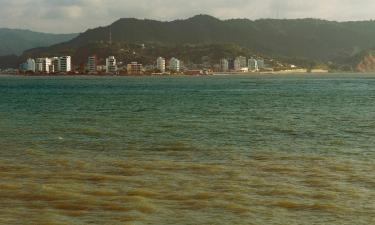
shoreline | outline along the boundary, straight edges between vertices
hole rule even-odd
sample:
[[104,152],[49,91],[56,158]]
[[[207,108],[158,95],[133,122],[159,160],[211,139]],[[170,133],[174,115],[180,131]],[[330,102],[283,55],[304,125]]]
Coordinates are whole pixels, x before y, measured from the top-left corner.
[[130,75],[102,74],[98,75],[90,74],[32,74],[34,75],[26,74],[1,74],[0,72],[0,77],[57,77],[202,77],[225,76],[259,76],[282,75],[307,75],[305,76],[314,75],[348,75],[352,74],[375,75],[375,72],[365,72],[367,73],[361,72],[310,72],[312,73],[304,72],[259,72],[255,73],[251,72],[247,73],[241,73],[233,72],[225,73],[220,72],[206,75],[201,74],[199,75],[174,74],[176,75],[165,75],[159,74],[161,75],[149,74],[140,75],[138,74],[134,75]]

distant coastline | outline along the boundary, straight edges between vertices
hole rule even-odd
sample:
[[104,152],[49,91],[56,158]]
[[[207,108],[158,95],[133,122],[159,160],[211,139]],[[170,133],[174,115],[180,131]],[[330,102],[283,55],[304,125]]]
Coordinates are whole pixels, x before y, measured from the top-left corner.
[[91,74],[48,74],[50,75],[40,74],[27,75],[25,74],[0,74],[1,77],[44,77],[48,78],[48,77],[52,78],[61,77],[172,77],[208,77],[231,76],[261,76],[284,75],[333,75],[356,74],[374,74],[372,73],[350,72],[321,72],[317,73],[311,72],[285,72],[280,71],[276,72],[270,72],[248,73],[234,73],[236,72],[228,73],[215,73],[208,75],[200,75],[202,74],[197,75],[177,74],[172,75],[160,74],[149,74],[139,75],[135,74],[131,75],[124,75],[104,74],[106,75],[100,74],[93,75]]

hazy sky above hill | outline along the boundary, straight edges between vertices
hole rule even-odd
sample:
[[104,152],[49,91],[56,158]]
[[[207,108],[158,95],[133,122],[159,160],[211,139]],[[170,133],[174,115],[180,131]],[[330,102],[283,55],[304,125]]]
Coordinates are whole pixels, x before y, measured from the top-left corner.
[[155,19],[162,20],[170,20],[190,17],[197,14],[209,14],[222,19],[233,18],[247,18],[251,19],[266,18],[318,18],[343,21],[350,20],[368,20],[374,18],[375,4],[375,0],[258,0],[135,0],[24,0],[0,0],[0,27],[21,28],[25,28],[39,31],[59,33],[70,32],[80,32],[92,27],[107,25],[120,18],[130,17]]

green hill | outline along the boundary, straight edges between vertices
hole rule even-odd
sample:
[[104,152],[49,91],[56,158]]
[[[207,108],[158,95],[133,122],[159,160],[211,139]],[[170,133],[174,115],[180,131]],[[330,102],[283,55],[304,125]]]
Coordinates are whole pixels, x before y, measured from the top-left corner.
[[113,42],[144,43],[175,44],[198,44],[231,43],[239,45],[264,54],[294,57],[316,58],[321,59],[331,59],[337,57],[354,55],[362,50],[375,46],[375,21],[351,22],[335,22],[313,19],[278,20],[272,19],[265,19],[253,21],[246,19],[242,19],[220,20],[210,16],[204,15],[200,15],[184,20],[179,20],[168,22],[164,22],[151,20],[127,19],[121,19],[106,27],[101,27],[88,30],[72,40],[60,46],[65,47],[77,47],[92,42],[108,41],[111,30]]
[[[269,19],[254,20],[240,19],[221,20],[207,15],[199,15],[188,19],[166,22],[151,20],[143,20],[131,18],[121,19],[106,27],[101,27],[90,29],[69,41],[48,47],[32,49],[25,52],[22,58],[31,57],[71,54],[75,64],[84,63],[88,55],[97,54],[104,57],[109,54],[113,54],[125,60],[132,58],[144,59],[143,63],[148,62],[147,57],[164,56],[172,55],[184,58],[188,61],[195,61],[208,55],[213,59],[220,58],[219,52],[228,52],[224,56],[232,56],[239,53],[236,49],[241,49],[249,54],[260,54],[272,57],[288,59],[307,64],[311,61],[330,63],[344,62],[351,59],[359,53],[375,46],[375,21],[339,22],[314,19],[288,19],[283,20]],[[138,51],[136,47],[142,44],[147,46],[146,50]],[[113,45],[108,44],[111,35]],[[200,47],[207,50],[199,51]],[[131,55],[134,50],[137,55]],[[337,69],[343,67],[334,65]],[[214,52],[209,54],[208,49]],[[188,46],[193,46],[190,51]],[[230,45],[235,47],[231,49]],[[214,46],[218,47],[217,51]]]
[[59,43],[68,41],[72,39],[79,34],[52,34],[35,32],[27,30],[14,29],[0,28],[0,56],[9,55],[18,55],[22,54],[25,50],[38,47],[43,47],[48,46]]

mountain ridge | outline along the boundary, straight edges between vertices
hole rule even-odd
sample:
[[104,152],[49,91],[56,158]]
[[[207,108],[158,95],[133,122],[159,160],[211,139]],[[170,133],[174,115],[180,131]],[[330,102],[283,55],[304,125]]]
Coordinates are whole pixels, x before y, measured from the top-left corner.
[[[136,48],[127,48],[128,44],[138,45],[145,44],[155,49],[150,57],[164,53],[163,46],[167,49],[175,49],[177,54],[179,45],[187,52],[186,46],[190,45],[195,46],[192,58],[206,57],[207,52],[199,51],[196,46],[203,46],[203,48],[214,45],[221,46],[221,51],[227,52],[235,49],[242,48],[252,54],[260,54],[272,57],[303,59],[325,62],[330,64],[346,62],[367,49],[375,48],[375,21],[356,21],[341,22],[310,18],[300,19],[261,19],[257,20],[243,19],[230,19],[222,20],[209,15],[200,14],[189,18],[170,21],[162,21],[146,19],[128,18],[121,18],[107,26],[103,26],[87,30],[71,40],[48,47],[36,48],[25,51],[21,58],[69,54],[76,56],[75,63],[80,64],[86,62],[88,54],[95,54],[97,49],[102,54],[125,55],[121,58],[127,59],[132,57],[127,53],[121,53],[121,48],[130,52]],[[231,48],[224,47],[229,43],[239,47]],[[235,50],[231,53],[233,58],[239,51]],[[108,45],[111,35],[113,45]],[[184,51],[182,55],[187,56]],[[119,49],[114,48],[116,45]]]
[[168,44],[195,44],[234,43],[258,52],[274,55],[284,55],[298,57],[331,59],[338,55],[344,55],[351,56],[361,51],[375,46],[375,21],[345,22],[330,21],[317,19],[285,19],[281,20],[271,19],[250,20],[248,19],[235,19],[221,20],[211,16],[205,15],[198,15],[184,20],[164,21],[130,18],[122,18],[107,26],[90,29],[70,41],[69,45],[75,46],[95,41],[108,41],[110,29],[113,41],[121,41],[131,43],[141,43],[146,42]]
[[20,55],[26,50],[37,47],[44,47],[48,46],[67,41],[79,35],[77,34],[57,34],[38,32],[25,29],[0,28],[0,56],[9,55]]

